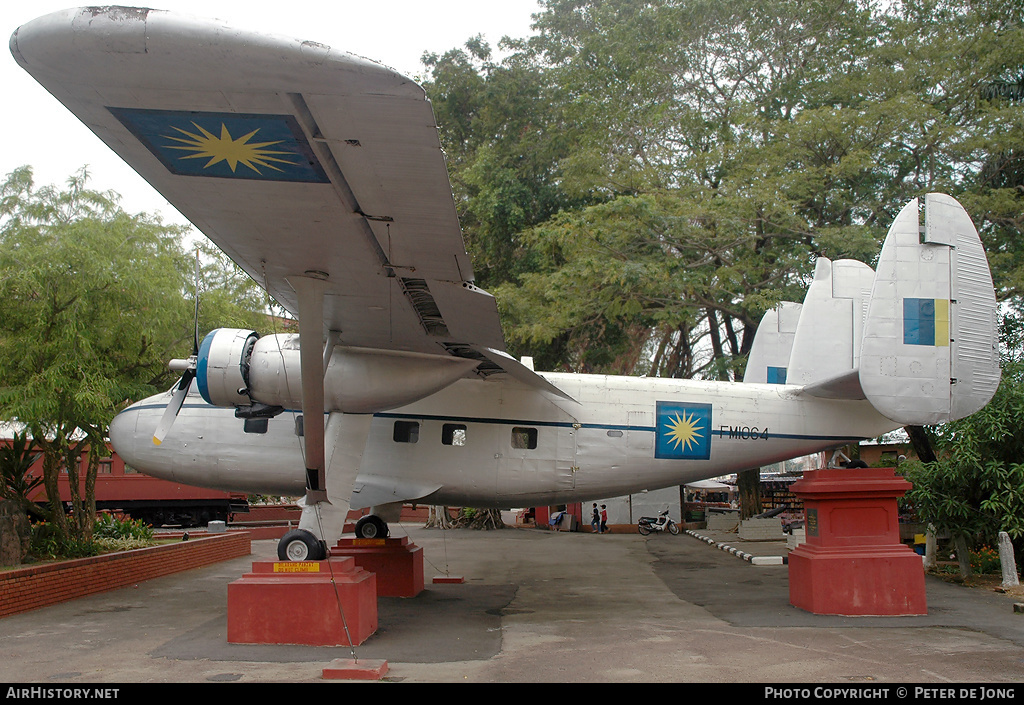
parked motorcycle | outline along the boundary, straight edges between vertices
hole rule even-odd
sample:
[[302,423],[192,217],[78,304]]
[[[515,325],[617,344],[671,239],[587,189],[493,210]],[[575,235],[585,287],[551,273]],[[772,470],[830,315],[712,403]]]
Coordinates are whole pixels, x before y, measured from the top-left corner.
[[667,531],[673,535],[677,535],[681,532],[679,527],[668,515],[670,510],[665,510],[657,517],[640,517],[638,524],[638,532],[643,535],[648,535],[654,532],[662,532]]

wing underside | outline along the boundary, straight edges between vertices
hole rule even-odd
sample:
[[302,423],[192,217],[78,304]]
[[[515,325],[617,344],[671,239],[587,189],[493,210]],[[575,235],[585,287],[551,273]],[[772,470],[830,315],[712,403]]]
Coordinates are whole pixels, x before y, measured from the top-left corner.
[[417,83],[380,65],[320,44],[236,30],[214,22],[171,15],[162,11],[108,7],[71,10],[43,17],[19,28],[11,38],[11,51],[20,64],[290,312],[297,312],[297,298],[287,278],[310,275],[327,280],[324,328],[340,332],[342,344],[372,348],[451,354],[472,345],[505,350],[493,296],[474,286],[430,103]]

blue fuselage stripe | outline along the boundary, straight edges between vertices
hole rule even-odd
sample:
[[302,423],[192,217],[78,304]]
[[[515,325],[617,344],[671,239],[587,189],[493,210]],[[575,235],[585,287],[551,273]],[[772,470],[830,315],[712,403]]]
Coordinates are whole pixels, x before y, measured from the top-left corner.
[[[377,412],[373,417],[400,420],[452,422],[457,423],[472,423],[500,425],[562,428],[573,428],[577,426],[576,422],[530,420],[526,419],[508,419],[492,417],[477,417],[396,413],[392,412]],[[788,440],[804,440],[815,441],[828,440],[840,443],[852,443],[862,441],[865,437],[839,437],[804,434],[767,433],[764,438]],[[579,423],[579,429],[655,432],[656,428],[652,426],[632,426],[620,424]],[[740,440],[727,430],[718,429],[711,432],[713,437]],[[228,408],[202,404],[186,404],[182,408],[201,409],[222,409],[229,412]],[[163,410],[164,406],[154,404],[136,407],[137,410]],[[301,413],[301,410],[284,410],[291,413]]]

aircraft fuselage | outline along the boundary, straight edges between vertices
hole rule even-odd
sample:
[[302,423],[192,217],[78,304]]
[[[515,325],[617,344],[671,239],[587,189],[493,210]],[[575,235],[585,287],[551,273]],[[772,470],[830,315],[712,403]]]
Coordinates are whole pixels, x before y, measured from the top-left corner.
[[[602,498],[674,485],[748,469],[879,435],[899,425],[877,413],[868,402],[812,398],[793,386],[545,373],[545,377],[580,403],[571,403],[509,379],[464,379],[415,403],[374,415],[352,499],[353,508],[414,499],[429,504],[488,507],[530,506]],[[297,496],[305,492],[301,440],[297,434],[298,411],[287,411],[264,423],[235,418],[233,409],[210,406],[194,393],[188,397],[170,434],[159,447],[152,444],[152,431],[167,404],[167,393],[142,400],[117,417],[111,427],[111,442],[125,461],[144,473],[188,484],[243,492]]]

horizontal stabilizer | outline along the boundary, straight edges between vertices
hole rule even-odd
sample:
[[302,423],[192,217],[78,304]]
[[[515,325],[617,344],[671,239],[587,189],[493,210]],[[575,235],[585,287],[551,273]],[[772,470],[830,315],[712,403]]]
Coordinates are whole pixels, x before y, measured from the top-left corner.
[[859,370],[853,370],[834,377],[804,387],[801,391],[814,397],[833,399],[865,399],[866,397],[861,386],[859,375]]
[[961,418],[983,407],[993,396],[1000,379],[997,344],[997,309],[992,281],[983,247],[970,217],[956,200],[944,194],[926,194],[923,230],[920,224],[918,199],[911,201],[900,212],[889,231],[880,256],[865,325],[859,376],[866,397],[879,412],[901,424],[934,424]]

